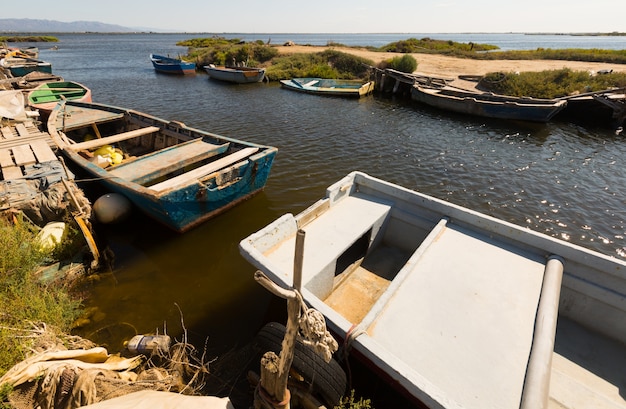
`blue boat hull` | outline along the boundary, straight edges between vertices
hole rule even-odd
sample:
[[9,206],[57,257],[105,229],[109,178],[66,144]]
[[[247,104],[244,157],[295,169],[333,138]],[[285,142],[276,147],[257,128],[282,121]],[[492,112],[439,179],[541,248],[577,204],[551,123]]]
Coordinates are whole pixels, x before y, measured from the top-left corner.
[[196,69],[196,64],[192,62],[188,62],[177,59],[167,57],[154,54],[151,54],[150,58],[154,68],[157,72],[169,74],[174,74],[178,75],[191,74],[195,73]]
[[[181,233],[187,231],[211,218],[224,212],[260,192],[264,187],[269,177],[276,151],[238,170],[238,181],[224,188],[217,187],[214,179],[193,184],[184,189],[173,191],[157,198],[139,185],[134,186],[115,179],[103,179],[103,184],[112,191],[126,196],[137,208],[148,216],[173,230]],[[93,168],[90,173],[95,176],[102,173],[98,166],[90,164]]]

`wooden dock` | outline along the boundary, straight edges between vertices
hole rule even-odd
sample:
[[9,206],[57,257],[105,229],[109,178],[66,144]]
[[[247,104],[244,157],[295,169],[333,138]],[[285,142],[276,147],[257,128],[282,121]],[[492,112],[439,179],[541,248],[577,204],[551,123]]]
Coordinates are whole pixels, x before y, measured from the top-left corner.
[[27,166],[45,162],[59,160],[51,148],[53,142],[49,134],[41,131],[36,126],[33,121],[29,121],[0,128],[0,160],[1,180],[10,180],[23,178],[28,171]]

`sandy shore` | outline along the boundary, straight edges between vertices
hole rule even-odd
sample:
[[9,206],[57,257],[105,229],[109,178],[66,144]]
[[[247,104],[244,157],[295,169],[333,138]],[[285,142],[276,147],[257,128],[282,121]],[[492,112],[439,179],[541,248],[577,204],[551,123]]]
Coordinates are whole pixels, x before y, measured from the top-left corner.
[[[416,53],[412,54],[418,63],[416,74],[422,74],[428,76],[450,78],[457,79],[459,75],[483,75],[490,72],[517,72],[538,71],[568,68],[577,71],[596,71],[606,69],[616,71],[626,71],[626,64],[613,64],[556,60],[476,60],[429,54]],[[364,57],[378,63],[402,54],[387,52],[376,52],[365,49],[346,47],[331,47],[336,50]],[[322,51],[329,47],[319,46],[307,46],[295,45],[293,46],[282,46],[276,47],[281,54],[309,53]]]

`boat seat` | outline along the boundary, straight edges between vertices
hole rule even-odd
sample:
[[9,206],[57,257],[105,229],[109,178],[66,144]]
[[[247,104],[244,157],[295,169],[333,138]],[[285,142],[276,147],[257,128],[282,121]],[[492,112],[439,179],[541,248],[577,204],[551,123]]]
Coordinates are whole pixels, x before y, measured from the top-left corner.
[[109,174],[130,181],[143,185],[160,177],[186,166],[196,163],[213,156],[223,153],[228,149],[229,143],[219,145],[206,142],[201,138],[184,142],[184,143],[159,150],[113,167],[109,168]]
[[325,299],[331,291],[336,271],[337,259],[361,237],[371,230],[373,238],[391,211],[391,205],[380,201],[373,201],[361,198],[356,194],[347,197],[332,205],[332,211],[323,211],[324,207],[330,206],[329,199],[323,199],[307,210],[315,218],[314,222],[307,223],[303,218],[297,219],[297,226],[293,225],[293,236],[283,242],[279,246],[263,250],[265,255],[277,266],[288,272],[293,270],[295,242],[295,231],[299,228],[306,231],[302,272],[302,282],[305,287],[321,299]]
[[182,185],[193,182],[210,174],[232,165],[244,159],[257,152],[260,148],[252,147],[242,149],[224,157],[194,169],[151,186],[149,188],[158,192],[162,192],[173,187]]
[[150,127],[141,128],[130,131],[101,138],[82,142],[70,145],[69,147],[74,151],[87,150],[103,146],[149,134],[159,131],[161,128],[154,126],[148,126]]

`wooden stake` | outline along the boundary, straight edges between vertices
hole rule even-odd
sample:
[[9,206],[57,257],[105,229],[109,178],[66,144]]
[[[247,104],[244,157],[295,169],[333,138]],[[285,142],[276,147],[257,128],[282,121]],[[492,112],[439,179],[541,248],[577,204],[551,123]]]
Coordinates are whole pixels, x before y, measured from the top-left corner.
[[[254,405],[256,409],[266,408],[271,409],[290,409],[290,393],[287,387],[289,372],[294,357],[296,340],[299,328],[298,322],[300,313],[301,301],[299,296],[295,293],[291,292],[287,298],[287,309],[288,315],[285,335],[282,342],[280,354],[278,357],[272,352],[265,353],[261,361],[261,373],[259,389],[255,395]],[[301,288],[305,232],[299,229],[296,236],[296,245],[294,259],[294,288],[299,292]]]

